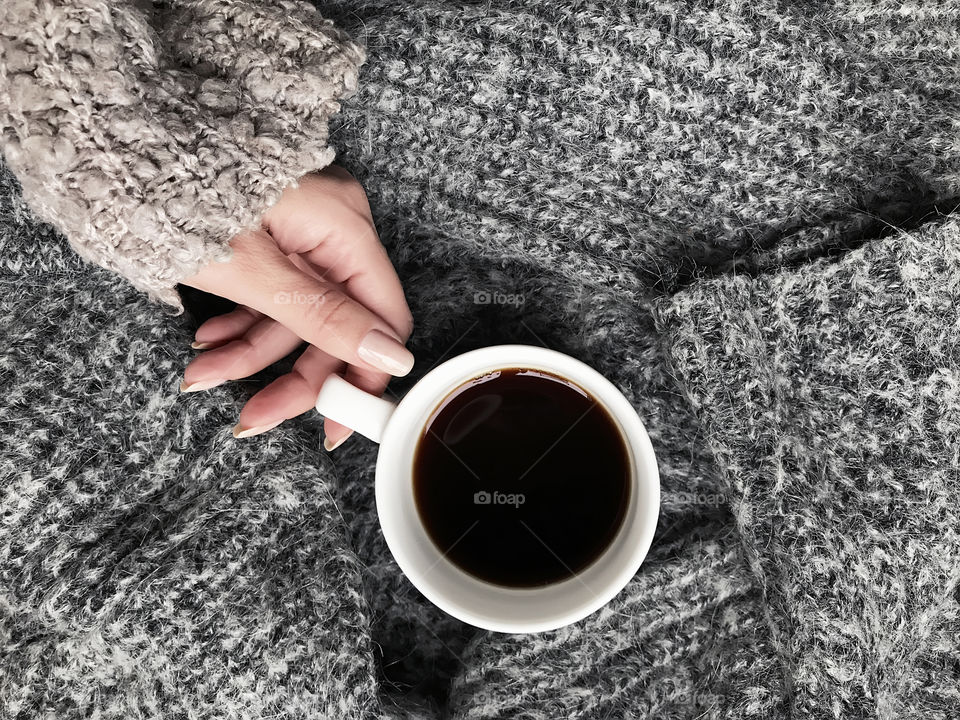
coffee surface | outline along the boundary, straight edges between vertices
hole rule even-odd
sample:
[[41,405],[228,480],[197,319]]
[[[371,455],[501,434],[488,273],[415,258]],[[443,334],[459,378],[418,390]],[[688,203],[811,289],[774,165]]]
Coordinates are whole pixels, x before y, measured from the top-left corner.
[[630,458],[619,428],[606,410],[585,391],[569,381],[541,371],[512,368],[491,373],[462,385],[445,399],[431,417],[414,453],[414,493],[418,511],[429,536],[450,561],[475,577],[494,584],[513,587],[533,587],[561,581],[586,568],[606,550],[623,522],[630,494]]

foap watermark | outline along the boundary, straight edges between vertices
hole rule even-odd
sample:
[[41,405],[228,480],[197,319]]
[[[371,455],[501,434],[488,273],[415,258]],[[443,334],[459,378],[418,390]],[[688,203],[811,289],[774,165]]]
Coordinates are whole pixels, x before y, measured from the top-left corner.
[[511,305],[519,307],[524,304],[525,298],[523,294],[517,293],[505,293],[498,291],[483,290],[475,292],[473,296],[473,303],[479,305]]
[[678,503],[694,505],[702,505],[712,507],[720,507],[727,504],[727,500],[724,494],[720,493],[702,493],[680,492],[676,494],[676,499]]
[[321,293],[307,293],[294,291],[292,292],[279,292],[274,295],[274,303],[281,305],[319,305],[325,302],[325,294]]
[[525,503],[525,495],[521,493],[506,493],[495,491],[490,492],[486,491],[479,491],[474,494],[473,499],[474,504],[479,505],[510,505],[517,508]]

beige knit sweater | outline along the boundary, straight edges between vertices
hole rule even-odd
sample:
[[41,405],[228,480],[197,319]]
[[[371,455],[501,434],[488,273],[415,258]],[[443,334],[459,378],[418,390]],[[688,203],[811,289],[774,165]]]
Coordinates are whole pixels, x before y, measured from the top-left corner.
[[137,287],[179,309],[181,304],[174,285],[212,260],[230,257],[229,240],[240,230],[255,224],[284,188],[306,173],[329,165],[335,154],[327,143],[327,119],[339,110],[338,100],[354,92],[364,51],[320,16],[310,4],[293,0],[165,0],[155,3],[132,0],[4,0],[0,5],[0,150],[21,181],[27,201],[38,215],[59,228],[83,257],[124,275]]

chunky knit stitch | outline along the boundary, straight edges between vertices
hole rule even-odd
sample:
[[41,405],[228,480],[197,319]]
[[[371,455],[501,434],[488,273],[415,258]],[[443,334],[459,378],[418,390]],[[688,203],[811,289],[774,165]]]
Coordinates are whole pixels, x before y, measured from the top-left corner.
[[[294,435],[275,435],[268,445],[236,443],[228,429],[245,389],[238,384],[196,401],[175,391],[189,354],[189,335],[116,275],[78,263],[67,247],[24,213],[8,173],[0,181],[0,249],[6,262],[0,271],[3,304],[0,427],[4,427],[0,465],[0,718],[154,717],[358,717],[375,703],[373,652],[369,636],[356,630],[367,623],[365,603],[358,593],[362,569],[353,554],[344,550],[343,529],[326,477],[332,471],[317,442],[319,421],[307,433],[313,443]],[[30,262],[34,247],[40,247],[50,264]]]
[[899,224],[960,193],[960,157],[958,153],[960,4],[949,1],[846,0],[785,3],[778,0],[714,3],[686,0],[599,3],[586,0],[460,4],[420,2],[385,8],[377,1],[325,4],[325,9],[360,40],[378,60],[368,68],[351,110],[334,121],[334,135],[364,183],[392,218],[408,218],[438,257],[450,251],[445,237],[457,238],[457,249],[490,264],[508,257],[583,279],[590,287],[672,290],[705,267],[788,263],[875,234],[875,225]]
[[23,184],[25,196],[39,216],[58,225],[83,257],[125,275],[135,286],[179,308],[175,285],[208,262],[230,257],[229,240],[241,229],[257,225],[264,210],[277,200],[281,191],[305,173],[329,165],[334,154],[327,144],[326,119],[339,109],[338,99],[354,91],[363,51],[305,3],[285,0],[270,3],[179,0],[143,12],[133,3],[98,0],[6,0],[0,8],[0,149]]
[[705,438],[723,470],[736,521],[771,608],[775,640],[792,682],[794,714],[809,717],[956,717],[960,694],[957,688],[960,560],[960,355],[960,222],[953,220],[929,224],[922,232],[877,241],[835,263],[823,262],[761,278],[731,277],[701,283],[674,298],[665,309],[666,339],[686,390],[705,427]]
[[960,193],[955,132],[960,84],[958,2],[629,2],[325,3],[322,14],[369,48],[360,88],[331,126],[341,161],[363,181],[417,321],[414,373],[390,389],[399,395],[432,365],[469,348],[500,342],[542,343],[586,360],[617,383],[645,419],[659,456],[664,490],[661,526],[646,565],[608,608],[570,627],[538,636],[502,636],[465,627],[428,604],[398,572],[379,532],[373,498],[374,446],[358,438],[323,458],[316,417],[304,416],[246,444],[229,440],[229,430],[244,399],[278,371],[190,396],[173,397],[191,334],[107,272],[78,264],[57,235],[28,214],[9,175],[0,176],[0,335],[0,384],[13,390],[0,403],[0,702],[15,717],[125,717],[457,718],[945,718],[958,716],[955,510],[946,500],[956,476],[956,312],[956,222],[946,218]]

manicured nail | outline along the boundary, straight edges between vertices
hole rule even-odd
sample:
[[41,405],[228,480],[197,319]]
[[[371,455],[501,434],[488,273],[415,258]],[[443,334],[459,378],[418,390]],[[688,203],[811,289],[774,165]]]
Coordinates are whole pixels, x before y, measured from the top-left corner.
[[407,374],[412,368],[414,364],[414,357],[400,342],[378,330],[371,330],[364,338],[359,347],[357,352],[360,358],[371,365],[394,376],[402,376]]
[[233,428],[232,433],[235,438],[248,438],[265,432],[281,424],[282,420],[272,423],[249,428],[245,428],[239,423]]
[[331,452],[341,446],[347,439],[353,435],[352,431],[337,441],[332,443],[329,438],[325,438],[323,444],[326,451]]
[[191,348],[199,350],[203,350],[212,348],[217,346],[220,343],[208,342],[194,342],[191,344]]
[[180,392],[196,392],[210,389],[220,385],[227,381],[221,378],[219,379],[214,379],[189,383],[182,381],[180,387]]

